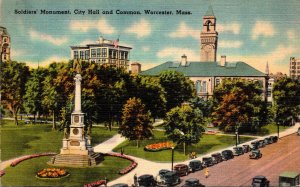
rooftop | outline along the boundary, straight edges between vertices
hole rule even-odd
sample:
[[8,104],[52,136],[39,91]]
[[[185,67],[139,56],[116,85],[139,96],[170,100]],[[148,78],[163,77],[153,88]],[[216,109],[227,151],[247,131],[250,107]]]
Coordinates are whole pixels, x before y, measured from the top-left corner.
[[220,66],[218,62],[188,62],[186,66],[182,66],[180,62],[175,62],[169,61],[152,68],[142,72],[141,75],[147,75],[156,76],[161,72],[167,70],[174,70],[183,73],[185,76],[190,77],[214,77],[218,76],[222,77],[259,77],[266,76],[265,74],[252,67],[244,62],[238,61],[240,62],[227,62],[226,61],[225,66]]

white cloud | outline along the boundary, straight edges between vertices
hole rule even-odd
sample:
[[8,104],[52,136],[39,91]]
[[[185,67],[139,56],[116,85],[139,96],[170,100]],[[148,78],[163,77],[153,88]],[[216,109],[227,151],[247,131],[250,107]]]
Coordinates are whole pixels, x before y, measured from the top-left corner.
[[273,26],[271,22],[265,21],[256,21],[256,22],[252,30],[252,39],[256,40],[259,36],[270,37],[274,36],[276,32],[274,27]]
[[42,61],[38,62],[27,62],[26,60],[26,65],[27,65],[32,68],[37,68],[38,66],[42,67],[46,67],[47,66],[53,62],[68,62],[68,59],[64,57],[54,56],[52,56]]
[[216,30],[221,33],[227,32],[235,34],[239,34],[240,32],[241,25],[239,23],[235,22],[231,23],[225,24],[221,24],[217,25],[217,26]]
[[221,40],[218,45],[219,45],[220,48],[240,48],[243,44],[243,42],[241,41],[223,40]]
[[25,55],[27,52],[25,50],[21,50],[12,48],[11,51],[11,55],[12,59],[16,58],[17,57]]
[[72,20],[70,23],[70,29],[74,31],[77,31],[86,32],[93,29],[97,29],[101,34],[114,34],[116,31],[116,29],[111,25],[110,24],[106,19],[103,18],[95,21],[79,20]]
[[275,73],[277,72],[288,73],[289,64],[289,60],[290,56],[294,54],[298,49],[294,46],[286,46],[280,45],[272,51],[268,53],[265,55],[261,55],[241,56],[228,56],[227,59],[229,62],[232,61],[243,61],[259,70],[262,72],[266,71],[265,70],[267,60],[268,61],[270,70],[270,72]]
[[140,20],[136,22],[135,22],[124,31],[127,33],[136,34],[137,38],[142,38],[147,36],[150,35],[151,31],[151,25],[149,21],[145,19],[142,19]]
[[149,46],[146,46],[142,47],[142,49],[145,53],[146,52],[150,51],[150,47]]
[[66,43],[67,41],[68,43],[68,38],[66,37],[56,37],[43,33],[38,32],[34,30],[30,30],[29,33],[29,34],[31,38],[31,39],[36,40],[42,41],[46,41],[52,44],[59,46]]
[[88,40],[84,40],[78,45],[82,45],[91,44],[97,43],[99,42],[95,40],[87,39]]
[[170,33],[168,36],[172,38],[179,38],[192,37],[196,39],[199,39],[200,30],[194,29],[188,26],[185,22],[181,22],[178,27],[176,31]]
[[289,40],[293,40],[296,39],[296,34],[295,30],[291,30],[293,29],[287,31],[287,36]]
[[169,60],[181,61],[181,57],[184,53],[187,57],[188,61],[199,61],[200,58],[199,51],[195,52],[197,51],[192,50],[189,48],[181,48],[171,47],[167,47],[157,52],[157,57],[162,58],[170,58]]

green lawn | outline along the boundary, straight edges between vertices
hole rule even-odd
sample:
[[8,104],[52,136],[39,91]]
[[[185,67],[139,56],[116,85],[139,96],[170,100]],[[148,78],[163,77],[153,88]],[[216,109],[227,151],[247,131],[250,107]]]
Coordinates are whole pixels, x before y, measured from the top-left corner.
[[[23,155],[35,153],[50,152],[55,152],[59,153],[62,143],[63,132],[59,131],[55,131],[51,130],[52,126],[50,124],[22,125],[17,126],[13,124],[13,121],[3,120],[1,122],[1,160],[6,160],[17,157]],[[115,130],[109,131],[102,127],[94,127],[92,130],[92,145],[98,144],[108,139],[118,132]]]
[[50,157],[41,157],[33,159],[24,161],[18,165],[14,167],[10,167],[5,170],[6,174],[1,177],[1,182],[3,186],[82,186],[88,183],[107,178],[108,180],[112,180],[120,176],[118,173],[120,169],[124,168],[129,165],[130,165],[130,161],[123,159],[112,157],[105,157],[105,160],[101,164],[96,167],[90,168],[77,168],[57,167],[54,168],[63,168],[67,170],[70,174],[68,177],[60,179],[39,179],[35,177],[36,173],[40,170],[46,168],[53,167],[46,164],[46,162],[50,160]]
[[[119,153],[122,146],[124,149],[124,153],[127,154],[138,157],[153,161],[164,162],[170,162],[171,158],[171,150],[167,150],[156,152],[150,152],[144,151],[144,147],[149,144],[162,142],[164,141],[168,141],[165,136],[163,131],[154,131],[154,137],[149,140],[144,140],[140,142],[140,147],[137,149],[135,141],[126,141],[119,145],[115,148],[113,150]],[[188,147],[186,152],[189,153],[194,151],[198,154],[203,154],[223,148],[230,146],[235,145],[235,136],[208,135],[203,135],[199,143],[195,145],[189,146]],[[188,159],[188,156],[183,154],[183,146],[177,146],[174,151],[174,161],[182,161]],[[252,138],[245,137],[241,137],[241,142],[252,140]]]
[[[269,124],[265,126],[264,126],[258,131],[257,135],[266,135],[270,134],[277,133],[277,128],[278,128],[276,124]],[[280,132],[285,130],[286,129],[290,127],[291,126],[279,126],[279,130]]]
[[[45,163],[50,160],[50,157],[42,157],[24,161],[15,167],[10,167],[5,169],[6,174],[1,179],[1,185],[8,186],[81,186],[84,184],[106,178],[112,180],[120,176],[118,173],[120,169],[122,169],[131,164],[130,161],[123,159],[106,156],[103,162],[96,167],[90,168],[65,168],[69,171],[70,176],[62,179],[42,180],[35,177],[37,171],[45,168],[52,167]],[[57,131],[51,131],[51,124],[23,125],[15,126],[12,121],[2,120],[1,123],[1,159],[2,161],[28,154],[47,152],[59,152],[62,142],[63,132]],[[115,130],[109,131],[101,127],[94,127],[92,131],[92,139],[93,145],[103,142],[118,132]]]

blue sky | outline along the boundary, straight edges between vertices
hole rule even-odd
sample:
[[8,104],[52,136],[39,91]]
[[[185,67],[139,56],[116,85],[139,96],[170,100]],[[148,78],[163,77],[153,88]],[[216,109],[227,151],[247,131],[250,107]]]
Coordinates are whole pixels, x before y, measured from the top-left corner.
[[[202,28],[202,18],[211,4],[217,19],[217,29],[219,33],[218,60],[221,55],[226,55],[228,61],[243,61],[264,72],[268,60],[271,72],[280,71],[287,74],[290,56],[300,57],[300,1],[294,0],[243,0],[196,0],[184,1],[166,0],[162,1],[154,0],[113,0],[91,0],[83,1],[71,0],[0,0],[1,11],[0,16],[0,25],[6,27],[11,36],[12,46],[12,59],[25,62],[32,66],[41,65],[46,65],[55,60],[68,60],[70,56],[70,46],[95,42],[101,34],[106,39],[115,40],[120,34],[120,45],[127,45],[132,47],[130,58],[133,62],[141,62],[143,70],[170,60],[179,61],[182,54],[186,54],[189,61],[200,61],[200,32]],[[39,15],[40,9],[55,10],[70,10],[72,15]],[[165,16],[157,15],[145,15],[144,10],[166,10],[173,11],[174,15]],[[87,15],[87,9],[113,10],[114,15]],[[117,9],[140,11],[143,15],[120,15],[114,14]],[[39,10],[37,15],[15,14],[15,9],[22,10]],[[185,10],[190,11],[192,15],[176,15],[176,10]],[[86,11],[85,15],[74,15],[75,8]]]

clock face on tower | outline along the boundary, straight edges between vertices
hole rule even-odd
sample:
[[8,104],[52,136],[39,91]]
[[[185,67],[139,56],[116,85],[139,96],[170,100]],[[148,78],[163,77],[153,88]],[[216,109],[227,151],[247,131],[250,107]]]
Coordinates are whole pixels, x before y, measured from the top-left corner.
[[205,51],[207,52],[211,52],[213,48],[212,47],[211,45],[206,45],[204,48]]

